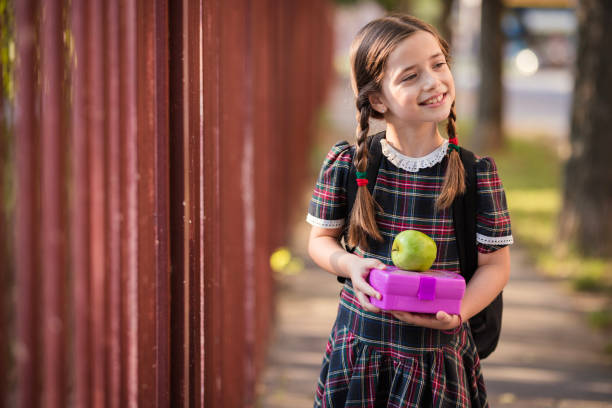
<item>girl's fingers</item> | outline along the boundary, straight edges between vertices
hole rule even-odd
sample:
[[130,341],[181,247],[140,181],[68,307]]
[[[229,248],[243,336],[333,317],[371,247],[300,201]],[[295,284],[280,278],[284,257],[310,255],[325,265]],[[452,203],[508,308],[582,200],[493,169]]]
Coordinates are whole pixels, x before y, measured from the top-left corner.
[[374,297],[379,300],[381,299],[381,295],[364,280],[366,279],[361,278],[354,281],[353,282],[354,288],[359,291],[362,292],[371,297]]
[[431,314],[413,313],[401,311],[391,311],[392,315],[398,319],[410,324],[436,329],[445,330],[449,329],[448,325],[454,321],[456,315],[451,315],[443,311],[440,311],[435,314]]
[[367,299],[364,294],[360,292],[356,292],[356,295],[361,304],[365,310],[372,312],[380,312],[380,309],[370,303]]
[[398,319],[408,323],[412,323],[411,316],[411,314],[410,313],[406,313],[399,311],[392,311],[392,315]]
[[413,313],[401,311],[392,311],[393,316],[402,321],[419,326],[431,328],[436,329],[447,329],[447,325],[451,322],[454,317],[444,312],[441,312],[445,314],[439,316],[441,317],[447,316],[449,320],[441,320],[437,315],[429,314]]
[[447,323],[452,321],[454,317],[444,311],[438,311],[436,315],[436,319]]
[[353,286],[355,290],[355,294],[364,309],[373,312],[380,312],[379,308],[371,304],[366,296],[380,300],[382,297],[380,293],[376,291],[373,287],[369,285],[366,279],[371,269],[376,268],[383,269],[387,266],[379,260],[369,258],[371,259],[366,259],[360,264],[359,269],[353,271],[351,278]]
[[373,269],[374,268],[379,269],[383,269],[384,270],[387,266],[379,261],[374,260],[374,262],[371,262],[368,266],[369,269]]
[[424,322],[432,321],[431,316],[418,314],[419,313],[415,313],[400,311],[393,311],[392,314],[397,318],[408,323],[420,325]]

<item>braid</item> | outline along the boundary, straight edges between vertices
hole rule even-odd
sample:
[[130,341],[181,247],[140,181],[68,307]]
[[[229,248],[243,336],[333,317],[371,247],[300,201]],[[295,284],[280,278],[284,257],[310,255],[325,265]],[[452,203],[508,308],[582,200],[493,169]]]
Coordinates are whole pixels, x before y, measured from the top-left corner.
[[455,125],[456,120],[455,101],[453,101],[449,114],[447,124],[447,134],[449,138],[457,137],[456,132],[456,123]]
[[[457,194],[463,194],[465,190],[465,171],[458,151],[450,148],[448,163],[442,186],[442,190],[436,201],[435,205],[437,209],[444,209],[449,207]],[[456,130],[456,119],[455,102],[453,101],[448,118],[447,127],[447,132],[449,139],[457,137]]]
[[369,130],[369,119],[372,109],[369,103],[363,105],[359,111],[359,115],[358,122],[359,124],[357,132],[357,148],[355,158],[355,166],[358,171],[362,172],[366,171],[367,167],[368,154],[369,148],[368,143],[366,143]]
[[[384,241],[380,233],[375,218],[375,206],[380,207],[373,198],[366,185],[358,186],[354,205],[350,216],[349,235],[349,245],[354,247],[358,245],[364,249],[368,249],[367,237],[369,236],[379,241]],[[365,172],[367,168],[368,154],[368,143],[369,119],[372,113],[372,108],[367,96],[367,92],[361,92],[357,100],[357,108],[358,112],[357,119],[358,123],[357,134],[357,144],[354,162],[355,168],[360,172]]]

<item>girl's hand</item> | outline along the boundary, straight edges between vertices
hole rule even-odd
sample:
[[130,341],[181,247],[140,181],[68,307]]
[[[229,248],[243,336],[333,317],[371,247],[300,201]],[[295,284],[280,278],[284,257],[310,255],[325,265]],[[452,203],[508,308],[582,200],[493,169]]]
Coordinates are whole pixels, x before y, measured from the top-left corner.
[[372,268],[384,269],[386,265],[380,261],[373,258],[364,258],[354,257],[348,266],[349,276],[351,280],[355,294],[364,309],[371,312],[380,312],[380,309],[370,303],[367,296],[375,297],[380,300],[381,296],[382,295],[369,285],[366,279]]
[[413,313],[401,311],[392,311],[391,313],[398,319],[411,324],[434,329],[445,330],[449,330],[456,329],[461,323],[460,315],[450,315],[443,311],[438,311],[437,314],[429,314]]

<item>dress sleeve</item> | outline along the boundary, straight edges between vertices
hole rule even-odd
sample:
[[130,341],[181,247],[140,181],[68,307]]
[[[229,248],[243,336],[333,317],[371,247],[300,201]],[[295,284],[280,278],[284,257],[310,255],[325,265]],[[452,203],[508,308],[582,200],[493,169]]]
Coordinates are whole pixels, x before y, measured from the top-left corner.
[[347,141],[340,141],[333,146],[327,154],[320,171],[317,179],[309,206],[306,221],[312,225],[324,228],[336,228],[344,225],[347,216],[346,195],[346,185],[352,160],[353,153],[351,147]]
[[493,159],[488,157],[478,158],[476,165],[477,189],[477,204],[476,237],[478,251],[482,253],[490,253],[513,243],[513,237],[511,231],[511,226],[510,217],[507,205],[505,193],[501,180],[498,175],[497,168]]

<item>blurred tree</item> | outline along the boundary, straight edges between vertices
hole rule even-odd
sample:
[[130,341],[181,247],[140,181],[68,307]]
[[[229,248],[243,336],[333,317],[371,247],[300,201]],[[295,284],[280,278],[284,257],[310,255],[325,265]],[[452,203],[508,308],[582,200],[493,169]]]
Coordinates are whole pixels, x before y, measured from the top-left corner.
[[496,149],[502,146],[504,142],[502,130],[502,62],[504,41],[501,26],[501,20],[503,9],[502,0],[488,0],[482,2],[481,11],[480,58],[480,85],[478,93],[478,109],[473,140],[473,147],[475,151],[486,151]]
[[566,243],[573,242],[581,252],[587,255],[612,257],[612,179],[611,152],[608,146],[612,124],[612,77],[610,69],[612,65],[612,54],[608,50],[612,40],[612,2],[608,0],[582,0],[577,4],[578,38],[570,137],[571,147],[571,155],[565,166],[564,195],[564,203],[561,215],[561,235]]
[[451,18],[453,6],[455,2],[454,0],[442,0],[441,9],[439,20],[440,33],[443,37],[449,44],[452,51],[452,41],[453,31],[452,20]]

